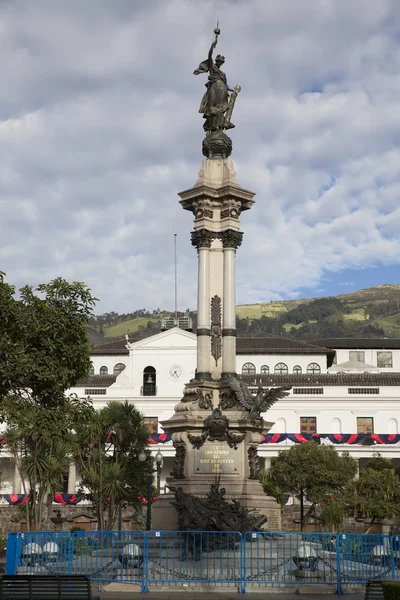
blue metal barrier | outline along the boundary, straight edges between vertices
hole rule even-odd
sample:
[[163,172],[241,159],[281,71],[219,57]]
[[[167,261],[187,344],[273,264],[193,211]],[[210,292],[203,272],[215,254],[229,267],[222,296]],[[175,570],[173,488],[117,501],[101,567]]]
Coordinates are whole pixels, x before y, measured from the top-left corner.
[[104,532],[94,531],[92,532],[30,532],[18,534],[8,534],[7,539],[6,570],[7,574],[23,573],[28,574],[88,574],[94,581],[120,581],[139,582],[144,590],[144,566],[145,546],[144,533],[140,531],[110,531]]
[[147,583],[196,582],[200,583],[209,582],[229,584],[240,585],[241,577],[242,535],[237,532],[168,531],[152,531],[147,534]]
[[341,585],[346,585],[363,584],[368,580],[398,579],[398,559],[393,548],[392,538],[388,535],[370,534],[366,535],[350,534],[339,534],[337,537],[337,547],[340,563],[340,577]]
[[300,584],[337,584],[337,562],[335,542],[337,536],[326,533],[303,533],[267,532],[257,533],[247,532],[244,537],[242,584],[243,592],[251,584],[285,585]]
[[320,533],[248,532],[242,536],[239,532],[167,531],[103,531],[84,532],[30,532],[7,535],[6,574],[88,574],[94,581],[105,582],[118,581],[140,583],[142,591],[148,591],[149,587],[180,583],[205,583],[224,584],[244,592],[253,586],[288,586],[306,584],[323,584],[336,585],[336,592],[343,593],[343,587],[365,584],[369,579],[400,579],[400,536]]

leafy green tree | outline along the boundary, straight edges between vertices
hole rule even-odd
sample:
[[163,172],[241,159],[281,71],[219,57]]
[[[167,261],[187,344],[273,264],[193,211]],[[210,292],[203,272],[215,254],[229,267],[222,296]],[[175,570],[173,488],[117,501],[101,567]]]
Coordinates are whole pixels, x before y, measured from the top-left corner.
[[71,284],[60,278],[38,286],[35,290],[29,286],[22,287],[17,298],[14,287],[4,282],[4,274],[0,274],[0,313],[2,317],[2,325],[0,333],[0,421],[7,423],[8,449],[14,457],[26,493],[30,493],[30,500],[26,507],[28,526],[32,524],[40,527],[45,515],[45,506],[50,507],[49,498],[54,492],[60,490],[64,477],[68,470],[71,447],[71,431],[76,423],[86,422],[94,412],[90,402],[65,397],[65,391],[76,383],[79,378],[87,374],[90,366],[90,345],[86,330],[95,301],[85,284],[75,282]]
[[351,494],[348,499],[348,511],[357,516],[371,519],[367,534],[377,519],[391,519],[400,515],[400,480],[395,468],[389,460],[383,458],[379,455],[374,455],[374,457],[368,461],[366,469],[361,473],[359,478],[354,482],[354,486]]
[[29,529],[33,523],[37,529],[41,528],[43,521],[50,518],[51,505],[54,494],[62,489],[64,479],[68,472],[75,443],[71,432],[76,424],[89,421],[94,411],[91,403],[86,400],[71,396],[57,406],[48,407],[37,404],[31,404],[24,399],[16,397],[9,397],[3,401],[3,410],[7,418],[7,428],[5,435],[7,442],[6,449],[14,459],[21,481],[24,493],[30,496],[29,500],[26,504],[26,517]]
[[[83,486],[90,491],[95,509],[100,529],[115,528],[119,506],[126,503],[136,509],[141,506],[141,495],[145,496],[147,478],[140,466],[138,457],[141,452],[146,450],[148,443],[148,430],[143,424],[143,417],[134,405],[127,403],[111,402],[94,416],[91,422],[85,423],[77,428],[76,458],[80,467]],[[104,507],[108,498],[107,523],[105,519]]]
[[90,366],[90,345],[86,329],[95,301],[85,284],[75,282],[71,284],[60,278],[54,280],[47,284],[40,284],[34,292],[32,287],[26,286],[20,289],[20,297],[15,299],[15,288],[4,282],[4,277],[0,273],[0,313],[2,317],[2,325],[0,333],[0,410],[2,400],[10,395],[26,398],[30,403],[37,403],[43,406],[55,406],[64,400],[65,390],[75,385],[76,381],[88,373]]
[[[339,497],[344,494],[355,477],[357,466],[355,460],[350,457],[348,453],[338,454],[333,447],[326,445],[320,445],[311,440],[310,442],[293,446],[288,450],[280,451],[278,457],[272,459],[268,475],[269,481],[283,490],[287,493],[292,493],[300,499],[301,507],[301,530],[305,526],[309,518],[314,512],[316,506],[325,504],[331,500],[332,496]],[[306,495],[312,503],[304,515],[303,499]]]

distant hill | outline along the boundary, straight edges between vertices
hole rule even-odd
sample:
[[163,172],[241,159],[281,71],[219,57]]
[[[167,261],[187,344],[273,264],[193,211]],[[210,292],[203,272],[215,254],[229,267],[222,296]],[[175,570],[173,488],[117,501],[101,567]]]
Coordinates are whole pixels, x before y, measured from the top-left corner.
[[[365,289],[333,297],[280,301],[237,306],[237,335],[254,336],[283,335],[299,339],[315,339],[325,337],[400,337],[400,285],[388,284]],[[161,331],[161,321],[172,313],[158,310],[151,312],[144,309],[127,315],[111,313],[94,318],[91,323],[90,338],[95,345],[117,338],[122,338],[126,333],[138,340]],[[189,311],[189,315],[196,325],[196,313]]]

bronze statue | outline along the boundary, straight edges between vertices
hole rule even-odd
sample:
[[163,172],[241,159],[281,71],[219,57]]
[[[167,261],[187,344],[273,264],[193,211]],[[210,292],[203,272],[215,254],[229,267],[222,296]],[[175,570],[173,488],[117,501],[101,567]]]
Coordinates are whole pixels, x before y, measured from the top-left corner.
[[233,89],[228,86],[226,75],[221,68],[225,61],[225,57],[218,54],[214,61],[212,55],[217,44],[220,31],[218,27],[214,30],[215,38],[211,45],[207,59],[200,63],[199,67],[194,71],[194,75],[198,75],[202,73],[209,73],[206,85],[207,90],[202,99],[199,110],[205,120],[203,127],[207,133],[218,131],[222,131],[233,128],[234,124],[231,121],[231,116],[236,98],[241,89],[239,85]]
[[290,387],[278,387],[264,390],[261,385],[258,387],[258,391],[256,395],[251,394],[245,383],[232,376],[227,376],[228,381],[233,391],[240,406],[249,412],[249,417],[255,426],[262,426],[262,420],[261,413],[265,412],[277,401],[289,395]]
[[[170,490],[175,493],[175,499],[172,503],[178,511],[178,522],[180,531],[195,531],[187,536],[188,547],[194,558],[198,560],[203,552],[211,552],[217,548],[219,551],[222,547],[231,548],[236,547],[240,540],[240,535],[248,531],[258,531],[267,521],[267,517],[244,507],[236,500],[229,501],[225,498],[226,490],[220,487],[220,480],[217,476],[215,482],[211,484],[210,489],[205,498],[201,498],[186,492],[180,487],[176,488],[169,486]],[[205,532],[219,532],[219,531],[232,533],[224,537],[209,535]]]

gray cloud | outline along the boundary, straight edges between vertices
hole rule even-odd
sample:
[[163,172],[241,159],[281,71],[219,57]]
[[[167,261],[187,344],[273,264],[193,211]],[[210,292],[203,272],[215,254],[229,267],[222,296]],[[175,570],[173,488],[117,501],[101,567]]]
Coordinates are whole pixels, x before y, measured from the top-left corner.
[[251,0],[210,2],[190,0],[137,1],[75,0],[67,2],[15,0],[0,5],[0,66],[3,84],[0,90],[0,268],[16,286],[45,281],[60,275],[71,280],[84,280],[101,300],[98,311],[173,307],[173,233],[178,233],[180,306],[196,306],[196,256],[188,238],[193,219],[178,204],[177,192],[194,185],[201,162],[202,119],[197,111],[206,78],[192,76],[193,69],[206,57],[216,19],[220,19],[222,31],[218,49],[226,56],[226,71],[231,84],[241,83],[242,91],[235,109],[234,160],[240,184],[257,192],[255,207],[243,216],[244,244],[237,254],[239,303],[297,296],[305,290],[319,290],[326,272],[384,264],[396,264],[400,261],[398,200],[400,55],[397,32],[400,24],[400,8],[396,0],[302,0]]

